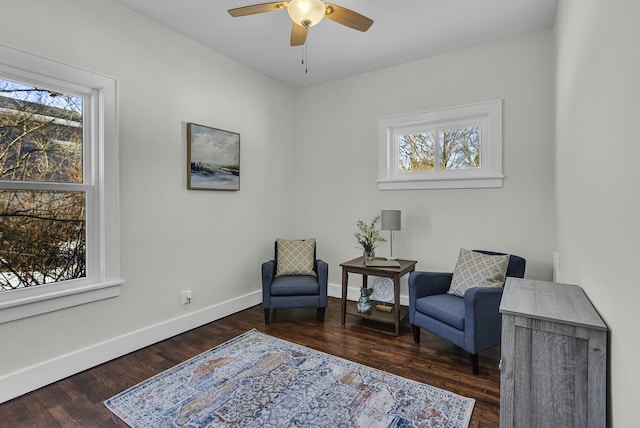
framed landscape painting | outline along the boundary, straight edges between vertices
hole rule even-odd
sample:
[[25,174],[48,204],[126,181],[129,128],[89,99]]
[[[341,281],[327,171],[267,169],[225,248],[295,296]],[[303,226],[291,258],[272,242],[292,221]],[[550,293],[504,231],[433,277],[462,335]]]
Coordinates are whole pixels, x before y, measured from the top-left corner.
[[195,190],[226,190],[237,191],[240,187],[240,134],[192,123],[187,123],[187,188]]

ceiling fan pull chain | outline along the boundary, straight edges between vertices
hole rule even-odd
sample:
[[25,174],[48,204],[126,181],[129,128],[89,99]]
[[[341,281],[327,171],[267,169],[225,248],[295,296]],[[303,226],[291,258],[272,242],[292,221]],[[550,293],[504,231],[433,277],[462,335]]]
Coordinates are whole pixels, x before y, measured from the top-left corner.
[[303,65],[305,65],[305,73],[308,74],[308,47],[306,41],[305,44],[302,45],[302,49],[301,54],[302,54],[301,63]]
[[304,46],[305,58],[305,74],[308,74],[308,36],[307,39],[306,38]]

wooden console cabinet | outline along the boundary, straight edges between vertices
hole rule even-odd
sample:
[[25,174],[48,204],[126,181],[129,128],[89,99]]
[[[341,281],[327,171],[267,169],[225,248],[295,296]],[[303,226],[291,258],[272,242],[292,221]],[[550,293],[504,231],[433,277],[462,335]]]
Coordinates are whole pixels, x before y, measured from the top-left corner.
[[607,328],[581,288],[573,285],[513,278],[508,277],[500,306],[502,318],[500,423],[502,428],[517,427],[606,427],[606,380]]

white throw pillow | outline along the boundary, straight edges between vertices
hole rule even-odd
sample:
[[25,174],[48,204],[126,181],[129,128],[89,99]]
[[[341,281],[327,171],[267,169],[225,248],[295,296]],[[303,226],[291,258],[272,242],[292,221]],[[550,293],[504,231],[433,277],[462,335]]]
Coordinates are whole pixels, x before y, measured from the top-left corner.
[[461,248],[456,266],[453,273],[452,282],[448,293],[462,297],[469,288],[476,287],[500,287],[504,286],[510,255],[490,255]]

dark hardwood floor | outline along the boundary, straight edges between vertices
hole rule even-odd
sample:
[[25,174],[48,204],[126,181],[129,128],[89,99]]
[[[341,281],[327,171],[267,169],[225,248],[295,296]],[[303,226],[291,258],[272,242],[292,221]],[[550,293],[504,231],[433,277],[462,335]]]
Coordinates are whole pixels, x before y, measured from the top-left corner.
[[470,427],[497,427],[499,423],[499,347],[480,354],[480,375],[474,376],[471,372],[469,356],[466,352],[422,330],[420,345],[414,344],[408,320],[403,324],[399,338],[392,335],[393,326],[374,323],[347,315],[346,329],[340,325],[340,299],[330,298],[324,323],[317,323],[314,309],[284,309],[271,312],[271,324],[265,326],[262,306],[259,305],[134,352],[22,396],[0,405],[0,427],[127,427],[103,405],[103,401],[121,391],[185,360],[253,328],[261,332],[453,392],[476,400]]

